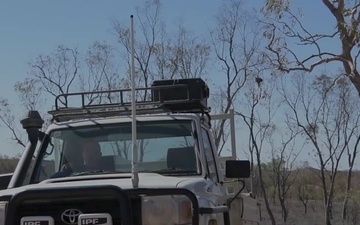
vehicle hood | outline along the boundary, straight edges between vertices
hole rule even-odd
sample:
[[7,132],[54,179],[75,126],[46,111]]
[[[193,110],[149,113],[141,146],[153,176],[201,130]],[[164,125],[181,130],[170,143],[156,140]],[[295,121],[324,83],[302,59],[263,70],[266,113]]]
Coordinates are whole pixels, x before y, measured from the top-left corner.
[[[112,185],[117,186],[123,189],[133,189],[131,178],[131,174],[102,174],[100,175],[92,175],[73,177],[50,179],[37,184],[33,184],[15,188],[3,190],[0,191],[0,196],[8,195],[12,195],[26,190],[47,189],[53,189],[65,187],[86,187],[93,186]],[[177,177],[163,176],[163,175],[152,173],[139,173],[139,179],[138,188],[176,188],[185,187],[180,183],[185,182],[186,186],[188,186],[190,181],[190,183],[196,183],[202,180],[204,181],[204,178],[200,177],[183,177],[185,176]]]

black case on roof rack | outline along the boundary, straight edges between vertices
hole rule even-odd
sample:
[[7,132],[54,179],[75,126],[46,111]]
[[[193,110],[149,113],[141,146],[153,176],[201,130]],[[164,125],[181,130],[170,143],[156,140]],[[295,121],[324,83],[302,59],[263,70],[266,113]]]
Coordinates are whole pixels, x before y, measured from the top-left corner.
[[[162,80],[156,80],[152,83],[151,87],[156,87],[167,86],[172,85],[172,87],[167,89],[152,89],[152,101],[157,102],[155,101],[166,102],[180,100],[196,100],[192,104],[188,102],[184,102],[183,104],[176,104],[172,105],[171,103],[168,104],[164,103],[164,106],[170,108],[174,111],[202,107],[196,105],[200,103],[203,107],[207,107],[207,101],[209,97],[209,89],[206,83],[200,78],[188,78],[186,79]],[[176,85],[185,85],[189,88],[184,88]]]
[[[209,96],[209,89],[205,82],[199,78],[192,78],[188,79],[168,80],[158,80],[154,81],[151,87],[143,88],[136,88],[137,95],[151,94],[147,100],[136,100],[136,114],[152,114],[168,112],[173,113],[195,113],[208,114],[210,110],[206,103]],[[131,115],[131,102],[128,97],[131,96],[131,89],[120,89],[118,90],[97,91],[61,94],[55,97],[55,109],[48,112],[53,116],[53,120],[60,121],[64,121],[74,119],[78,119],[115,116],[124,115]],[[70,103],[70,98],[76,97],[78,103],[80,100],[80,106],[73,107],[69,107]],[[87,100],[90,95],[93,101]],[[110,101],[99,101],[104,99]]]

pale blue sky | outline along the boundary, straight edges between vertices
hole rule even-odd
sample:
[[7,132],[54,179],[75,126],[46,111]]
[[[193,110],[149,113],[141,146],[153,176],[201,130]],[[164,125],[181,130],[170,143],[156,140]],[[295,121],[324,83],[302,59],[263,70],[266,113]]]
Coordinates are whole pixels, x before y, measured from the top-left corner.
[[[110,44],[116,43],[116,37],[111,32],[113,19],[119,20],[125,24],[129,24],[129,18],[131,14],[135,14],[135,6],[141,5],[146,1],[134,0],[108,0],[104,1],[94,0],[52,0],[10,1],[0,0],[0,73],[2,80],[0,84],[0,96],[9,99],[16,107],[18,100],[13,90],[14,83],[25,78],[28,69],[27,62],[40,54],[47,54],[54,50],[60,44],[67,46],[78,46],[80,51],[84,51],[94,41],[106,41]],[[167,23],[169,29],[182,21],[185,27],[193,31],[201,37],[207,37],[207,27],[212,26],[214,22],[214,17],[223,1],[219,0],[199,0],[195,1],[185,0],[178,1],[172,0],[163,1],[162,17]],[[293,4],[300,4],[305,15],[303,22],[312,32],[332,29],[330,21],[334,20],[328,11],[324,9],[323,3],[319,0],[296,0]],[[17,153],[21,151],[18,146],[9,143],[1,138],[1,154]],[[248,6],[259,7],[265,0],[245,0]],[[6,137],[10,135],[6,129],[0,127],[0,137]],[[328,46],[334,46],[329,41]],[[304,55],[308,51],[304,50]]]

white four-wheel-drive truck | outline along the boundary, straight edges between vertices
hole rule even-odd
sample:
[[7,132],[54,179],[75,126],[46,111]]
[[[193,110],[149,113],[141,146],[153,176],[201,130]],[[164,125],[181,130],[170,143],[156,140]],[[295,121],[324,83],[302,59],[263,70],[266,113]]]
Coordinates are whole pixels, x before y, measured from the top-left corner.
[[[235,140],[232,134],[232,155],[227,157],[219,157],[211,124],[214,119],[231,119],[233,132],[233,114],[211,116],[207,102],[209,95],[209,89],[205,82],[200,79],[181,79],[179,80],[156,80],[149,88],[137,88],[136,92],[145,101],[137,101],[135,105],[128,100],[131,89],[62,94],[56,97],[54,110],[48,112],[53,116],[51,122],[46,131],[41,131],[44,121],[37,111],[30,111],[21,123],[28,135],[28,143],[14,172],[1,176],[0,207],[0,225],[93,225],[97,224],[114,225],[229,225],[258,224],[257,203],[246,205],[246,195],[241,193],[244,188],[244,180],[250,176],[250,163],[246,160],[236,160]],[[70,107],[71,98],[75,106]]]

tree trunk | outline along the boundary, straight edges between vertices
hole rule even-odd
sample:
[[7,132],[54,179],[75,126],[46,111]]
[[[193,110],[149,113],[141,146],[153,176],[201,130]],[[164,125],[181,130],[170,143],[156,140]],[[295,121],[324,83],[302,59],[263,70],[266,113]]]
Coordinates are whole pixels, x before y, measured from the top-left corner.
[[308,199],[303,198],[300,196],[299,198],[302,203],[304,207],[304,213],[306,216],[307,212],[307,209]]
[[266,209],[270,218],[271,222],[272,225],[276,225],[276,222],[273,214],[271,210],[267,195],[266,190],[263,179],[262,174],[262,172],[260,160],[260,155],[258,151],[257,153],[257,161],[259,172],[259,177],[261,190],[264,198]]
[[325,201],[325,224],[327,225],[331,225],[331,197],[330,195],[328,196],[327,197]]
[[325,209],[325,224],[327,225],[331,225],[330,214],[330,209],[329,211],[330,208],[328,204],[327,205]]
[[288,213],[285,203],[285,195],[286,195],[284,191],[285,187],[284,188],[284,183],[281,183],[280,180],[280,175],[278,172],[277,177],[277,183],[278,189],[277,187],[278,193],[278,197],[282,212],[282,217],[284,222],[286,222],[287,221]]
[[349,76],[351,82],[352,82],[358,93],[360,96],[360,76],[357,70],[355,70],[355,72]]
[[262,204],[258,203],[259,214],[259,218],[261,222],[262,220],[262,212],[261,205]]
[[329,214],[331,221],[333,218],[333,212],[332,201],[330,201],[329,208]]
[[[333,218],[333,204],[334,190],[334,186],[336,178],[337,172],[337,166],[334,173],[333,173],[331,177],[331,181],[330,185],[329,192],[327,200],[327,212],[329,220],[332,220]],[[330,222],[329,224],[331,224]]]
[[[321,170],[321,178],[323,193],[324,206],[325,216],[324,214],[325,224],[327,225],[331,225],[330,215],[329,208],[329,204],[331,195],[329,193],[328,195],[325,171],[325,166],[324,162],[321,157],[320,159],[320,163],[321,167],[320,172]],[[317,151],[320,152],[320,150]],[[330,188],[331,190],[331,187]]]
[[287,222],[288,212],[288,211],[285,205],[285,199],[283,198],[280,199],[279,197],[281,207],[282,209],[283,222],[287,223],[285,222]]
[[[347,176],[347,180],[345,196],[344,198],[342,210],[342,219],[345,220],[347,219],[347,209],[348,205],[349,193],[351,188],[352,180],[352,171],[357,152],[356,153],[356,150],[353,153],[352,159],[351,160],[351,155],[352,154],[348,153],[349,166],[349,170]],[[358,144],[360,139],[358,139],[356,143],[355,148],[356,149]]]
[[273,204],[275,207],[276,203],[276,187],[274,187],[274,190],[272,194],[273,200]]
[[253,172],[254,174],[254,164],[253,153],[251,149],[250,155],[250,159],[251,165],[250,170],[251,168],[251,174],[252,172],[250,179],[250,192],[253,193],[254,191],[253,182],[254,176]]
[[348,201],[348,197],[350,189],[347,184],[346,191],[343,203],[342,210],[342,219],[345,220],[347,219],[347,211]]

